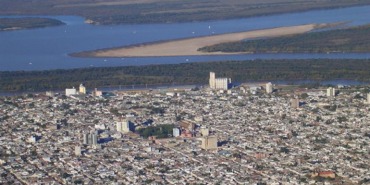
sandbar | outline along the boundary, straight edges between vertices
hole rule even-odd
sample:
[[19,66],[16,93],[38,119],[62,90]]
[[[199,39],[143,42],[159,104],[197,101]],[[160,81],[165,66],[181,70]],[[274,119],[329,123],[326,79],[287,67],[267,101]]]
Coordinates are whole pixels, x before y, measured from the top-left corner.
[[249,31],[216,35],[184,39],[179,40],[167,41],[156,43],[150,43],[132,46],[123,47],[117,48],[105,49],[93,51],[89,51],[73,54],[71,56],[86,57],[150,57],[173,56],[189,56],[206,55],[210,55],[241,54],[239,53],[234,53],[212,52],[211,53],[198,51],[198,49],[207,46],[228,42],[233,42],[248,39],[258,38],[263,37],[274,37],[297,34],[305,33],[321,27],[326,26],[321,24],[305,24],[307,25],[302,25],[285,27],[281,27],[268,29]]

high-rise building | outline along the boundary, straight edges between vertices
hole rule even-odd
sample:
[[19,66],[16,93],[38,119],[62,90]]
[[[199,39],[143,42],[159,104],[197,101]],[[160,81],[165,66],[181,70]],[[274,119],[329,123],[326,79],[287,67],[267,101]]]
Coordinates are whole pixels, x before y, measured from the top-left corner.
[[116,129],[118,132],[122,132],[122,125],[123,123],[121,122],[117,122],[116,125]]
[[201,148],[207,150],[212,150],[217,149],[217,137],[215,136],[208,136],[204,137],[200,140],[202,141]]
[[97,133],[92,133],[91,135],[90,133],[91,141],[91,145],[97,145],[98,144],[98,140]]
[[273,89],[272,84],[273,83],[270,82],[266,83],[265,87],[266,85],[266,93],[269,94],[273,92]]
[[173,136],[175,137],[179,137],[181,133],[180,134],[180,129],[178,128],[173,128]]
[[53,91],[46,91],[46,96],[53,97],[55,96],[53,95],[55,95]]
[[370,93],[368,93],[367,96],[367,101],[370,105]]
[[79,93],[82,94],[86,94],[86,87],[82,84],[80,84],[79,89]]
[[209,86],[211,89],[215,89],[215,78],[216,80],[215,73],[214,72],[210,72],[209,85]]
[[294,98],[292,99],[291,99],[290,103],[291,101],[291,108],[299,108],[299,99],[298,98]]
[[228,78],[216,78],[215,81],[215,89],[219,89],[226,90],[228,89],[228,84],[229,84],[228,82]]
[[83,144],[85,145],[89,145],[90,143],[89,138],[89,134],[87,133],[83,133]]
[[126,133],[131,131],[130,126],[130,122],[126,120],[122,120],[124,121],[118,122],[116,123],[116,127],[117,131],[122,133]]
[[83,144],[86,145],[97,145],[98,143],[98,133],[96,132],[91,131],[93,132],[89,133],[83,133]]
[[67,96],[76,95],[77,93],[76,89],[74,87],[71,89],[67,89],[69,88],[65,89],[65,95]]
[[331,87],[330,86],[327,90],[327,94],[326,92],[327,96],[328,97],[334,97],[336,95],[336,91],[335,88]]
[[37,140],[36,136],[30,136],[32,137],[28,138],[28,142],[33,143],[35,143]]
[[209,129],[205,127],[202,126],[200,130],[202,136],[208,136],[209,134]]
[[80,156],[81,154],[81,147],[79,146],[75,146],[75,154],[76,156]]
[[125,133],[132,131],[132,129],[130,127],[130,121],[125,121],[124,123],[123,121],[122,129],[123,127],[123,132],[127,132]]
[[96,87],[92,93],[93,96],[97,97],[102,96],[102,91],[97,90],[97,89]]
[[225,90],[229,89],[230,83],[231,85],[231,78],[216,78],[216,76],[214,72],[210,72],[209,85],[211,89],[216,89]]

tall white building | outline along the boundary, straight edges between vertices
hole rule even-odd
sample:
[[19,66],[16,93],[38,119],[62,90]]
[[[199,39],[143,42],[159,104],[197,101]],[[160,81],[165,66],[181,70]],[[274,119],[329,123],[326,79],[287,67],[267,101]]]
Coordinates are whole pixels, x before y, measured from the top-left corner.
[[92,94],[93,94],[93,96],[97,97],[102,96],[102,91],[98,91],[97,88],[95,88]]
[[89,135],[88,133],[83,133],[83,144],[86,145],[90,144]]
[[117,122],[116,125],[116,129],[118,132],[122,132],[122,125],[123,123],[121,122]]
[[33,143],[35,143],[37,141],[36,136],[30,136],[32,137],[28,138],[28,142]]
[[215,73],[214,72],[210,72],[209,85],[209,86],[211,89],[215,89],[215,78],[216,80]]
[[204,137],[200,140],[202,141],[201,148],[207,150],[212,150],[217,149],[217,137],[215,136],[208,136]]
[[55,93],[54,95],[54,92],[50,91],[46,91],[46,96],[53,97],[54,97]]
[[202,136],[209,136],[209,129],[203,126],[202,126],[200,130]]
[[68,89],[65,89],[65,91],[66,96],[76,95],[77,93],[76,89],[74,87],[70,89],[66,88]]
[[293,98],[295,99],[291,99],[291,108],[299,108],[299,99],[297,98]]
[[91,133],[83,133],[83,144],[86,145],[97,145],[98,143],[98,133],[96,132],[91,131]]
[[82,84],[80,84],[79,89],[79,93],[82,94],[86,94],[86,87]]
[[97,133],[92,133],[91,135],[90,133],[91,139],[91,144],[93,145],[97,145],[98,143],[98,138]]
[[216,76],[214,72],[210,72],[209,85],[210,88],[212,89],[216,89],[225,90],[229,89],[229,84],[231,84],[231,78],[216,78]]
[[130,129],[129,125],[130,127],[129,121],[123,120],[125,121],[117,122],[116,124],[116,128],[118,132],[125,133],[130,132]]
[[173,128],[173,136],[175,137],[179,137],[180,135],[180,129],[178,128]]
[[75,154],[76,156],[80,156],[81,154],[81,147],[79,146],[75,146]]
[[265,90],[266,88],[266,93],[269,94],[273,92],[273,89],[272,84],[273,83],[270,82],[266,83],[265,87],[266,86]]
[[334,97],[336,94],[335,88],[331,87],[330,86],[327,90],[327,94],[326,92],[327,96],[328,97]]
[[226,78],[216,78],[215,81],[215,88],[213,89],[218,89],[227,90],[228,88],[228,79]]

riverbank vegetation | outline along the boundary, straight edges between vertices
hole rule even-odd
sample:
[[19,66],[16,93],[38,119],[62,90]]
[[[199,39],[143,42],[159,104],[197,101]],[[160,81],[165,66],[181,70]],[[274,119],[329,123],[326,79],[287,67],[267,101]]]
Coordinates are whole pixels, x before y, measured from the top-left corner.
[[26,17],[25,17],[23,18],[0,18],[0,31],[18,30],[23,29],[41,28],[45,27],[56,26],[64,25],[65,24],[61,21],[55,19],[47,18]]
[[29,71],[0,72],[0,91],[34,91],[63,89],[69,87],[78,87],[79,83],[83,83],[89,88],[108,86],[149,84],[207,84],[210,70],[216,72],[218,77],[230,77],[235,81],[240,82],[257,81],[290,80],[347,80],[370,81],[370,59],[354,60],[356,59],[321,59],[289,60],[282,59],[280,60],[264,60],[242,61],[207,62],[159,65],[117,67],[85,68],[65,70]]
[[122,24],[133,23],[137,24],[144,23],[190,22],[195,21],[216,20],[240,18],[255,16],[267,15],[291,12],[298,12],[315,9],[338,8],[353,6],[370,5],[370,1],[336,0],[335,2],[324,0],[254,0],[245,1],[233,0],[228,1],[208,0],[199,1],[197,0],[190,0],[186,1],[180,0],[127,0],[123,1],[113,0],[75,0],[71,1],[59,0],[39,0],[33,1],[15,0],[9,1],[0,1],[0,15],[77,15],[85,17],[89,23],[96,24]]
[[208,46],[198,49],[198,51],[207,52],[240,52],[263,53],[320,53],[343,52],[355,53],[358,52],[370,52],[370,25],[351,28],[318,32],[314,32],[290,36],[286,36],[274,38],[243,41],[224,43]]

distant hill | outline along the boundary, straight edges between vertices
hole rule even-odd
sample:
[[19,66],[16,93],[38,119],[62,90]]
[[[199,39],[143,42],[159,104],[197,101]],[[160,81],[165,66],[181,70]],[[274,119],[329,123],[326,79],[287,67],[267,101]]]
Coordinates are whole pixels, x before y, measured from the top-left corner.
[[326,0],[250,0],[246,1],[234,0],[225,1],[213,0],[186,0],[113,0],[35,0],[31,1],[19,0],[5,0],[0,2],[0,15],[77,15],[85,17],[87,23],[96,24],[113,24],[136,23],[156,23],[179,22],[185,22],[239,18],[272,14],[303,11],[315,9],[336,8],[352,6],[370,5],[370,1],[364,0],[352,1],[354,0],[336,0],[335,2]]

